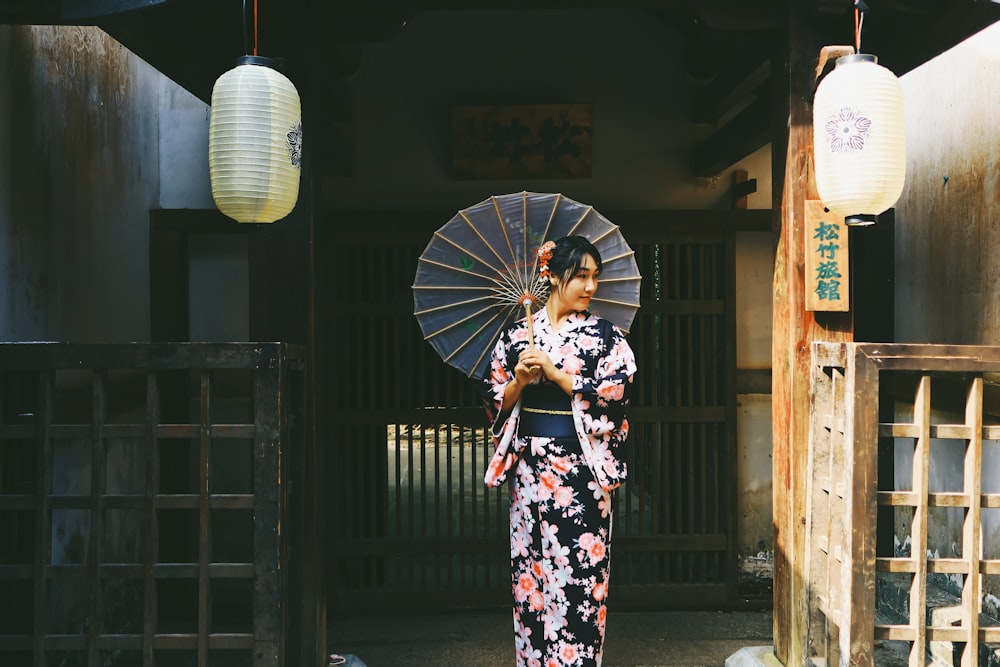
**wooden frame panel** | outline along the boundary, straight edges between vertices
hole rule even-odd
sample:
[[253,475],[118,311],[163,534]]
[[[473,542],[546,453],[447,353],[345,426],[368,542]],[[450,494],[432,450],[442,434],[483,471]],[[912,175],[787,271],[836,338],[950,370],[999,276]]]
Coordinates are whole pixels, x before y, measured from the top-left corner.
[[[241,652],[240,663],[262,667],[321,662],[325,652],[325,627],[300,627],[324,616],[311,608],[323,604],[321,594],[302,572],[317,572],[315,538],[306,539],[310,524],[301,495],[288,493],[306,475],[303,429],[294,422],[304,423],[304,359],[301,349],[279,343],[231,344],[107,344],[89,345],[0,343],[0,513],[31,512],[38,527],[30,547],[0,550],[0,584],[12,590],[27,585],[33,589],[32,603],[19,612],[31,617],[30,631],[17,625],[17,613],[1,622],[0,649],[3,664],[53,665],[61,653],[92,667],[102,664],[107,651],[131,651],[143,665],[152,666],[168,652],[187,652],[200,667],[219,663],[215,652]],[[161,452],[189,440],[198,444],[190,450],[193,488],[187,490],[161,487]],[[81,530],[85,559],[74,561],[67,551],[53,552],[53,518],[57,512],[85,513],[87,527]],[[161,373],[187,373],[191,382],[165,384],[168,389],[184,387],[184,401],[196,404],[193,421],[163,422]],[[52,481],[68,446],[86,451],[89,483],[81,489]],[[160,536],[166,515],[179,512],[192,516],[193,547],[185,557]],[[136,558],[123,560],[119,547],[105,536],[115,512],[129,512],[137,532]],[[213,589],[234,583],[249,597],[245,621],[226,620]],[[76,631],[54,623],[51,596],[58,591],[84,621]],[[36,461],[30,493],[6,471],[29,451]],[[220,542],[227,533],[214,516],[221,511],[249,530],[244,546]],[[165,595],[180,585],[195,592],[176,617],[164,613]],[[244,490],[219,491],[220,474],[231,465],[242,465]],[[137,375],[146,391],[117,404],[109,385],[119,381],[130,384]],[[219,400],[226,400],[251,418],[236,423],[220,419]],[[109,476],[110,467],[127,458],[132,477]],[[242,460],[213,451],[228,445],[243,452]],[[194,625],[184,630],[173,624],[182,619],[194,619]],[[91,396],[89,408],[81,410],[80,396]],[[121,595],[142,597],[122,605]]]
[[[1000,626],[980,627],[982,576],[1000,572],[1000,559],[984,559],[981,550],[981,508],[1000,507],[1000,494],[982,494],[982,440],[1000,437],[1000,428],[984,425],[984,374],[1000,371],[1000,347],[976,346],[815,343],[812,348],[812,392],[809,455],[806,576],[810,593],[807,657],[838,664],[874,665],[875,641],[909,641],[908,663],[914,667],[926,665],[935,642],[951,642],[964,667],[977,666],[983,643],[1000,641]],[[913,480],[911,490],[880,489],[878,483],[880,437],[913,441]],[[931,441],[941,439],[964,442],[962,491],[955,493],[930,489]],[[929,555],[929,511],[935,507],[958,508],[964,513],[959,557],[941,557]],[[904,624],[875,623],[877,573],[907,574],[908,620]],[[928,575],[948,573],[962,576],[960,616],[954,625],[936,625],[929,612]],[[877,555],[880,507],[912,509],[909,554]],[[878,410],[886,396],[914,407],[910,422],[880,421]],[[958,411],[952,395],[937,401],[931,387],[939,385],[952,394],[955,381],[966,388]],[[941,423],[941,414],[958,416],[960,423]],[[837,528],[836,518],[843,517],[846,524]],[[902,375],[906,382],[892,381]]]

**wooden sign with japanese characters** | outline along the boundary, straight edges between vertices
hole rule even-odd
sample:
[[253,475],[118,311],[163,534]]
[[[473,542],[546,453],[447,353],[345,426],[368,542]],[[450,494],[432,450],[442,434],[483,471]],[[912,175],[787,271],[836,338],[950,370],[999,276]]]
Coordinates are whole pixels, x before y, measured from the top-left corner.
[[847,312],[850,308],[848,230],[843,217],[825,211],[822,201],[810,200],[806,202],[805,229],[805,298],[806,310]]

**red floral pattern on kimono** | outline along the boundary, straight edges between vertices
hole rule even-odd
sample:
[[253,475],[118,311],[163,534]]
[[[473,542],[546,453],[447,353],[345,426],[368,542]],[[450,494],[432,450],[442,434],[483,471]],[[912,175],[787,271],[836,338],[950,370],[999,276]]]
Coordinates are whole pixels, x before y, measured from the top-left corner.
[[611,491],[625,479],[625,464],[618,455],[628,430],[623,411],[627,401],[627,388],[636,369],[634,358],[622,332],[607,321],[579,312],[557,332],[552,329],[544,310],[534,316],[535,345],[546,351],[557,366],[574,375],[571,404],[577,437],[565,439],[518,433],[520,402],[499,418],[504,387],[513,377],[511,372],[520,351],[527,346],[527,329],[523,321],[501,336],[493,353],[490,375],[484,381],[487,403],[497,437],[497,453],[486,474],[486,484],[500,485],[511,470],[510,534],[516,664],[520,667],[599,667],[602,663],[610,569],[611,525]]

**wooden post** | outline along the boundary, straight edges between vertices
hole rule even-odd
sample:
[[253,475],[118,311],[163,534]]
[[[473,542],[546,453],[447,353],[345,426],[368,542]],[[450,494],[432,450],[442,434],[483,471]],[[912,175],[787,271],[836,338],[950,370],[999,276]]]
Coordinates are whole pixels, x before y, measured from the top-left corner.
[[[808,591],[803,566],[805,555],[805,527],[808,426],[810,344],[815,341],[844,342],[852,341],[852,312],[824,313],[805,310],[804,232],[806,199],[818,199],[813,171],[812,100],[815,87],[815,69],[824,41],[815,31],[804,3],[789,3],[787,51],[773,59],[775,88],[775,137],[772,146],[773,191],[777,242],[773,283],[772,408],[773,431],[774,578],[774,643],[776,656],[784,665],[804,665],[808,657]],[[787,136],[780,136],[787,125]]]

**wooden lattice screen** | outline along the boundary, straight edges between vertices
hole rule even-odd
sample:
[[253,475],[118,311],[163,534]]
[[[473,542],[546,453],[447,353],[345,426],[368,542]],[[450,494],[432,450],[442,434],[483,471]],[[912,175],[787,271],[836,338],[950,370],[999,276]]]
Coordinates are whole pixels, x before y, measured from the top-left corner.
[[322,602],[315,583],[303,581],[315,568],[315,541],[305,536],[312,511],[305,506],[304,359],[299,348],[278,343],[180,344],[0,344],[0,520],[5,536],[0,542],[0,659],[3,667],[176,665],[277,667],[286,664],[318,664],[325,649],[323,629],[310,624]]
[[[923,345],[817,344],[813,348],[805,568],[808,589],[809,645],[804,654],[826,664],[871,665],[889,661],[893,651],[912,667],[928,664],[996,665],[1000,626],[990,608],[1000,588],[1000,554],[996,537],[997,515],[985,522],[986,513],[1000,509],[1000,487],[983,476],[984,445],[1000,439],[995,400],[985,399],[984,380],[1000,370],[1000,347]],[[899,479],[879,479],[880,438],[892,446],[880,448],[913,465],[900,467]],[[940,544],[940,528],[951,520],[955,537],[951,544]],[[896,536],[895,545],[877,539],[889,532]],[[944,474],[949,460],[955,462],[950,475]],[[960,479],[958,486],[948,486],[946,479]],[[890,421],[880,421],[881,412],[892,415]],[[891,618],[892,608],[900,609],[901,617]],[[900,591],[893,606],[893,587]]]
[[[492,450],[480,401],[468,379],[445,365],[422,336],[412,312],[412,284],[417,258],[442,218],[436,216],[420,229],[421,218],[362,215],[323,226],[335,239],[317,241],[325,260],[320,270],[334,305],[318,314],[329,364],[331,421],[337,426],[327,441],[329,493],[331,511],[329,515],[331,610],[333,614],[407,609],[431,610],[500,607],[510,604],[507,488],[485,489],[481,477]],[[740,603],[736,557],[735,234],[711,224],[690,224],[698,230],[673,231],[671,225],[654,218],[621,224],[642,272],[642,306],[629,334],[640,366],[630,411],[629,480],[618,492],[612,582],[615,604],[649,608],[719,608]],[[766,210],[759,219],[770,229]]]

